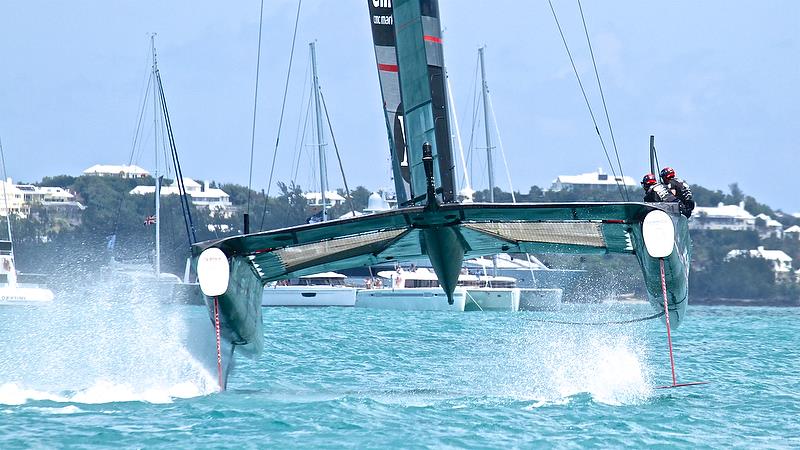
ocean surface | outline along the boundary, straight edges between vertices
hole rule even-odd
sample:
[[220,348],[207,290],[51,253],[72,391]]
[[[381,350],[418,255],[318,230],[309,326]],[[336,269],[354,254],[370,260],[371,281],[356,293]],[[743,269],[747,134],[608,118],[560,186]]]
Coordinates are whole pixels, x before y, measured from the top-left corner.
[[486,313],[397,312],[356,309],[264,309],[266,351],[258,360],[238,359],[226,392],[218,392],[215,375],[196,360],[192,333],[198,328],[211,332],[207,313],[200,307],[166,306],[129,293],[122,296],[98,292],[59,299],[50,307],[0,307],[0,334],[4,342],[0,364],[0,448],[365,448],[569,448],[592,447],[733,448],[800,448],[800,309],[689,306],[689,316],[673,335],[678,382],[709,381],[708,385],[662,390],[654,388],[671,382],[668,350],[663,322],[655,320],[624,325],[560,325],[548,320],[599,322],[652,315],[649,305],[621,304],[571,305],[558,312]]

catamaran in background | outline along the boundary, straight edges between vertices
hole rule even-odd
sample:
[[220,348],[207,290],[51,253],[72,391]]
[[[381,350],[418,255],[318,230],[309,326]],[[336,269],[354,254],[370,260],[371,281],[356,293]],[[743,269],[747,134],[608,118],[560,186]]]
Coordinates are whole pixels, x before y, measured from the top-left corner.
[[[682,323],[688,303],[688,273],[691,245],[686,218],[681,215],[677,203],[603,202],[487,204],[457,202],[447,109],[442,40],[438,3],[434,0],[400,0],[381,2],[368,1],[378,70],[389,134],[389,145],[399,208],[387,212],[242,235],[198,243],[193,246],[199,280],[216,329],[219,368],[230,362],[222,359],[222,345],[256,356],[264,349],[264,338],[261,305],[265,283],[353,267],[405,262],[428,258],[448,304],[455,305],[459,297],[458,279],[465,259],[504,253],[630,254],[637,258],[645,280],[651,305],[665,320],[668,332]],[[651,140],[651,165],[654,165],[654,147]]]

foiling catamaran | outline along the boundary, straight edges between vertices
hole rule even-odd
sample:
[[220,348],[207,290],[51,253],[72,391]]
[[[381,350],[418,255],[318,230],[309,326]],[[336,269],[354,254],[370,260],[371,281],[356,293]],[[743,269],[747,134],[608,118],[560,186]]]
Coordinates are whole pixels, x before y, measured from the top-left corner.
[[595,254],[618,253],[635,255],[641,266],[651,304],[666,321],[668,334],[684,320],[688,300],[688,276],[691,248],[687,222],[675,203],[606,202],[487,204],[457,202],[454,179],[454,160],[450,143],[442,38],[437,0],[368,0],[377,65],[384,105],[395,186],[400,208],[380,213],[237,236],[194,244],[192,252],[202,290],[216,329],[220,387],[225,387],[230,361],[223,361],[223,346],[231,346],[225,357],[232,357],[234,347],[248,355],[259,355],[264,346],[261,309],[263,286],[271,281],[362,266],[411,261],[427,256],[451,303],[464,259],[507,252]]

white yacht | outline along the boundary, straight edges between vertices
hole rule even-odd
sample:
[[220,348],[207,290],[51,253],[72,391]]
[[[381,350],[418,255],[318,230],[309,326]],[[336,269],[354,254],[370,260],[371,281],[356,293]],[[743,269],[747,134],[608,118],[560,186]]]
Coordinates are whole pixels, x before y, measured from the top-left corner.
[[305,276],[296,279],[286,280],[285,284],[274,282],[264,288],[262,299],[262,306],[322,307],[327,306],[352,307],[356,302],[356,288],[345,284],[346,276],[335,272],[323,273]]
[[520,300],[520,289],[514,287],[515,280],[510,277],[481,276],[464,273],[459,276],[459,282],[455,292],[453,304],[448,304],[446,296],[434,272],[426,268],[418,268],[406,271],[399,267],[396,271],[378,271],[378,280],[385,280],[385,288],[359,289],[356,293],[356,307],[403,310],[489,311],[518,311]]
[[0,241],[0,305],[32,305],[47,304],[53,302],[54,296],[52,291],[46,288],[33,284],[22,283],[18,282],[17,275],[13,253],[13,249],[11,241]]
[[515,258],[508,254],[502,253],[493,258],[476,258],[465,261],[465,266],[479,269],[486,273],[495,273],[500,276],[513,278],[520,290],[519,310],[551,310],[560,308],[564,289],[554,286],[560,283],[569,283],[583,271],[575,270],[558,270],[550,269],[533,256],[527,255],[523,258]]

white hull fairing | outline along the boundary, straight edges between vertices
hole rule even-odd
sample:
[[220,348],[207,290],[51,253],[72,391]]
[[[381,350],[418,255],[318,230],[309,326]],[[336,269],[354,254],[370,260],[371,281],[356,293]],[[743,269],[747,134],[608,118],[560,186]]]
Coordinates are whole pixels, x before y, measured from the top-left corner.
[[447,296],[442,288],[385,288],[383,289],[359,289],[356,293],[355,307],[365,308],[410,311],[448,311],[461,312],[465,311],[466,291],[462,288],[456,288],[453,294],[453,304],[449,304]]
[[466,288],[466,302],[465,311],[518,311],[520,303],[520,288]]
[[277,306],[296,307],[353,307],[356,302],[356,289],[352,287],[340,286],[275,286],[264,288],[262,300],[262,306],[269,307]]

